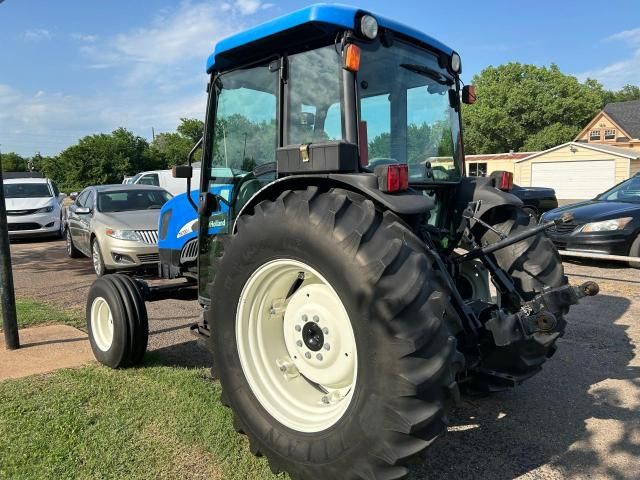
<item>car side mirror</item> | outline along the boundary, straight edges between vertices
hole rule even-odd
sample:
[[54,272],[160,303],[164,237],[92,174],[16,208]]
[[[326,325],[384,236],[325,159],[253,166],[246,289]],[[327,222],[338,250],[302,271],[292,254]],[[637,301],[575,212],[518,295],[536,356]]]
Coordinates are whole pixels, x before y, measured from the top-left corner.
[[77,207],[75,211],[76,214],[81,215],[86,215],[91,213],[91,209],[88,207]]
[[476,95],[476,89],[475,85],[465,85],[462,90],[462,102],[465,104],[472,104],[476,103],[477,96]]
[[193,174],[193,170],[192,166],[188,165],[181,165],[177,166],[172,167],[172,176],[175,178],[183,178],[185,179],[192,178]]

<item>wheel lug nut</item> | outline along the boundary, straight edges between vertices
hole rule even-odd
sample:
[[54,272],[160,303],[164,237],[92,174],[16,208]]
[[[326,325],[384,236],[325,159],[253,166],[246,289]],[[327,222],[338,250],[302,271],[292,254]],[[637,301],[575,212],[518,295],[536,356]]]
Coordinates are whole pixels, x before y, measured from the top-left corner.
[[322,403],[327,404],[331,403],[330,402],[329,398],[327,396],[323,396],[321,400],[322,400]]
[[302,321],[306,323],[308,321],[308,317],[305,313],[303,316],[302,314]]
[[323,332],[325,335],[329,334],[329,331],[327,327],[325,327],[323,328]]
[[301,329],[300,325],[296,325],[295,328],[296,331],[299,332],[301,331]]
[[324,349],[328,351],[330,350],[330,344],[326,343],[324,345]]
[[305,355],[306,358],[309,359],[311,358],[311,354],[310,352],[306,352]]
[[302,347],[303,343],[301,340],[298,340],[296,343],[296,344],[298,347]]
[[322,354],[318,353],[316,356],[317,360],[322,361],[323,359],[323,358]]
[[313,317],[313,321],[316,323],[318,323],[320,320],[318,315],[314,315]]

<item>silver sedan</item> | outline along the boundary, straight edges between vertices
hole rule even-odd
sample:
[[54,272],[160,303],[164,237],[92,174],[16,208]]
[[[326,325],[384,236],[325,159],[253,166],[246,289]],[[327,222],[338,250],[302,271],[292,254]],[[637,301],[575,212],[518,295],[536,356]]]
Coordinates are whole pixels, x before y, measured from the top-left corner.
[[92,259],[95,271],[98,277],[115,270],[134,270],[156,266],[159,260],[157,243],[160,208],[172,197],[167,191],[159,187],[136,185],[89,186],[77,196],[74,204],[68,207],[66,214],[66,232],[67,252],[70,257],[74,258],[84,255]]

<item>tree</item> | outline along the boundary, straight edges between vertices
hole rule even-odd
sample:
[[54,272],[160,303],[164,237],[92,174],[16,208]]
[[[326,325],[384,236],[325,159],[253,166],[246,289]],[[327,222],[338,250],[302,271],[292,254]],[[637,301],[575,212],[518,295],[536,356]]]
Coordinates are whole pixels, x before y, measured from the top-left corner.
[[196,119],[181,118],[181,124],[177,128],[177,132],[183,136],[188,138],[192,141],[192,146],[203,136],[204,132],[204,122],[200,120]]
[[[193,119],[181,118],[181,123],[177,128],[177,132],[171,133],[161,133],[157,135],[151,146],[151,154],[155,156],[159,161],[167,166],[171,166],[180,165],[186,163],[188,154],[195,144],[203,136],[204,130],[204,124],[201,120]],[[200,160],[201,152],[200,150],[194,153],[194,160]]]
[[545,67],[515,63],[509,63],[496,67],[488,67],[474,77],[473,82],[476,86],[478,101],[473,105],[463,105],[463,116],[465,135],[465,149],[467,153],[495,153],[534,147],[550,144],[542,136],[552,139],[553,145],[571,140],[601,108],[603,99],[602,86],[591,79],[582,83],[572,76],[563,74],[556,65]]
[[618,91],[603,91],[603,106],[608,103],[617,102],[622,102],[636,100],[640,100],[640,86],[630,85],[626,85]]
[[19,155],[13,152],[7,153],[2,153],[2,171],[11,172],[22,172],[27,171],[27,163],[26,159]]
[[61,188],[66,190],[79,189],[89,185],[97,185],[113,183],[120,183],[125,175],[130,175],[141,171],[161,168],[162,164],[150,153],[148,144],[146,140],[123,128],[118,128],[110,134],[101,134],[86,136],[79,140],[78,144],[67,148],[56,157],[47,161],[42,161],[42,172],[59,184]]

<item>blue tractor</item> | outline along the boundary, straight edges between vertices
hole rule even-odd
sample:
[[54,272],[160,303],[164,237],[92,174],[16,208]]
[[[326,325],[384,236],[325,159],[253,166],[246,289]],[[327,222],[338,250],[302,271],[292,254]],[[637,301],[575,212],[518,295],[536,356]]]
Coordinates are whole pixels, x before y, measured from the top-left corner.
[[[248,436],[251,453],[265,455],[274,471],[287,471],[293,479],[395,479],[407,476],[409,459],[423,452],[446,428],[447,411],[462,391],[489,392],[515,386],[539,372],[565,331],[565,314],[581,297],[597,294],[597,284],[569,285],[558,253],[544,231],[571,220],[570,215],[537,226],[511,191],[513,177],[507,172],[485,177],[465,177],[461,104],[475,102],[475,89],[461,84],[461,58],[453,49],[417,30],[359,8],[336,5],[314,5],[239,33],[219,42],[207,62],[208,102],[202,149],[202,174],[196,192],[177,198],[163,209],[160,230],[163,275],[193,278],[204,314],[193,331],[210,345],[223,403],[233,410],[236,429]],[[88,331],[94,353],[103,364],[118,368],[139,364],[146,350],[148,330],[145,302],[171,293],[171,285],[157,287],[120,275],[106,275],[92,285],[87,304]],[[190,191],[191,166],[176,167],[174,176],[186,179]],[[489,277],[497,290],[489,291]]]

